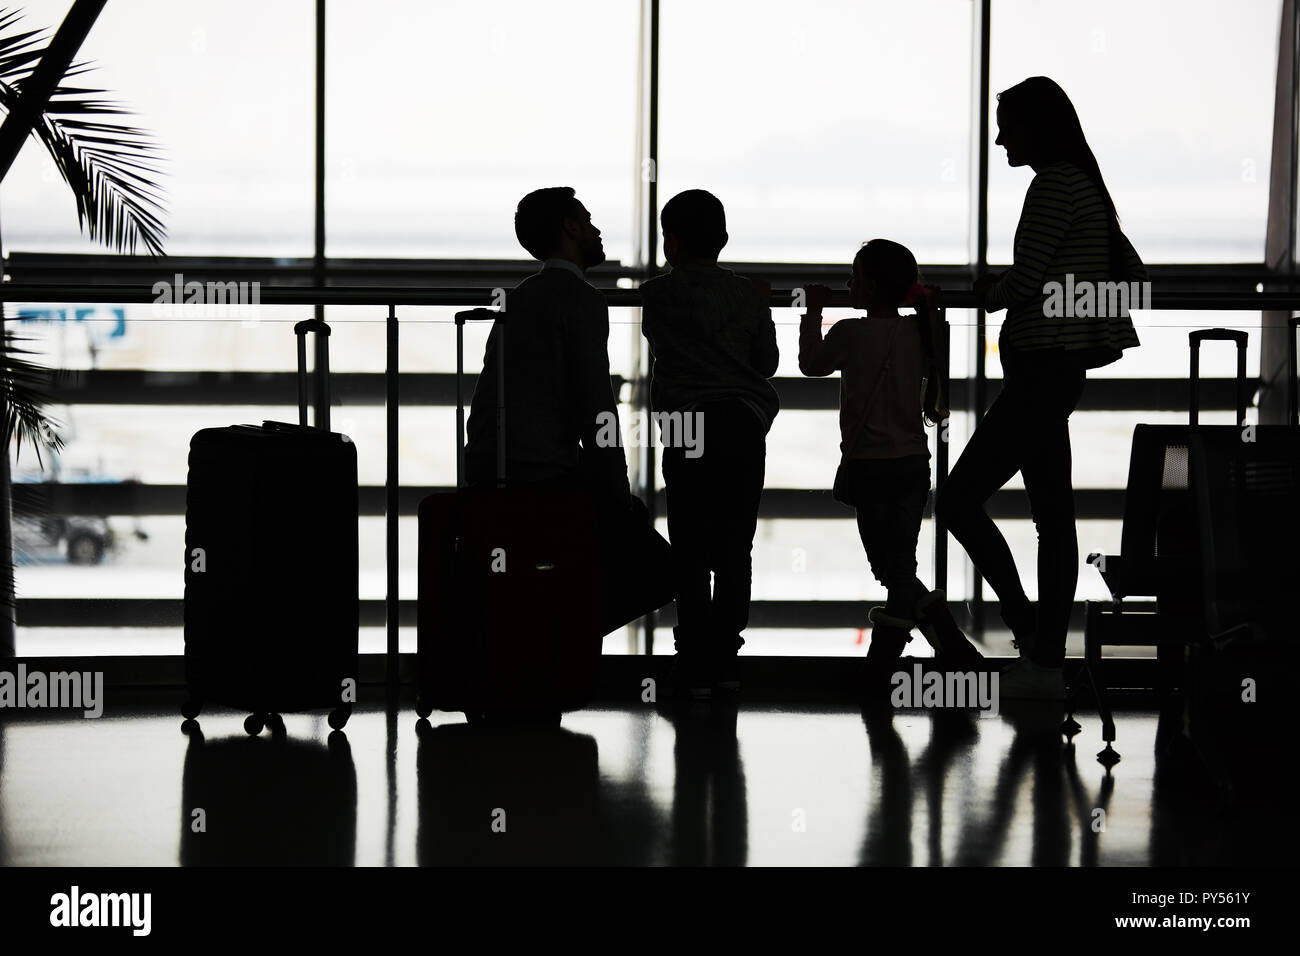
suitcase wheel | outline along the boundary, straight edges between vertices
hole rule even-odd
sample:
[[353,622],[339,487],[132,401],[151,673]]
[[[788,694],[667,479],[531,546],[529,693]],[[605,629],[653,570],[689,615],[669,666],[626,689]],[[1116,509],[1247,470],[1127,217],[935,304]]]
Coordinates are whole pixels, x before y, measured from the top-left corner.
[[200,715],[201,709],[201,703],[193,698],[187,698],[181,708],[181,714],[187,720],[194,720]]
[[342,730],[346,724],[351,714],[351,705],[342,705],[330,712],[328,719],[328,723],[331,728],[336,731]]
[[431,704],[423,694],[418,694],[415,708],[418,717],[423,719],[427,718],[431,715],[433,708]]
[[264,722],[262,716],[256,713],[248,716],[244,722],[244,730],[251,736],[256,736],[260,734],[264,726]]

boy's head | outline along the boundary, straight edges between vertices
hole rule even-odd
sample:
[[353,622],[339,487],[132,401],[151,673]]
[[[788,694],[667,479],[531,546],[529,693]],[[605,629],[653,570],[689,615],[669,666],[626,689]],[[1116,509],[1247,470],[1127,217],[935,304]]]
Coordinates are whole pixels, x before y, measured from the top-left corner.
[[919,281],[919,268],[914,256],[905,246],[887,239],[873,239],[860,248],[854,259],[852,277],[849,284],[852,307],[863,309],[874,306],[895,307],[901,304],[912,286]]
[[572,187],[548,187],[531,192],[520,200],[515,215],[515,232],[520,243],[535,259],[542,260],[555,257],[567,258],[586,269],[599,265],[605,258],[599,231],[592,223],[590,214],[576,197]]
[[665,259],[672,266],[688,261],[716,262],[719,254],[728,241],[723,204],[714,196],[705,190],[693,189],[679,193],[664,205],[661,214]]

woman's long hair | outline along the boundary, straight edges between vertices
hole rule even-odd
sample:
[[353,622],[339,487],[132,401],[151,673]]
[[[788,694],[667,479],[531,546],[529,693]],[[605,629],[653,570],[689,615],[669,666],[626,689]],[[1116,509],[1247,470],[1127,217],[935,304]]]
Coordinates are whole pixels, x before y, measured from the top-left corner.
[[915,257],[905,246],[887,239],[873,239],[861,247],[855,257],[855,264],[863,278],[876,280],[881,297],[892,305],[907,305],[915,307],[926,366],[925,389],[922,398],[922,413],[928,424],[937,425],[949,416],[942,391],[943,373],[947,366],[947,355],[943,351],[947,338],[943,333],[943,316],[936,298],[920,285],[921,277]]
[[1119,221],[1115,205],[1102,177],[1097,161],[1087,142],[1074,106],[1060,86],[1048,77],[1037,76],[1029,78],[997,95],[1006,124],[1022,127],[1034,143],[1035,160],[1043,164],[1067,161],[1080,168],[1098,189],[1106,208],[1109,221],[1110,275],[1112,279],[1125,280],[1129,278]]

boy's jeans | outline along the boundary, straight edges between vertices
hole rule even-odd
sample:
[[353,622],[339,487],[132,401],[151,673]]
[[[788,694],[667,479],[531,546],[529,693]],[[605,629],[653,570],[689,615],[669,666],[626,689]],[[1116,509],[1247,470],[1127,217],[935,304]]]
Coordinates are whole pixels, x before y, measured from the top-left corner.
[[[724,400],[698,406],[704,425],[699,457],[687,457],[685,447],[667,448],[663,450],[662,468],[666,486],[669,535],[675,557],[678,622],[675,647],[679,653],[719,657],[734,653],[745,643],[740,636],[748,621],[752,571],[751,554],[765,472],[766,430],[756,413],[739,400]],[[714,577],[710,594],[710,571]]]
[[857,510],[857,526],[873,575],[888,591],[885,614],[911,621],[915,605],[929,591],[917,576],[916,546],[930,486],[929,458],[923,454],[891,459],[850,459],[845,463],[847,488]]

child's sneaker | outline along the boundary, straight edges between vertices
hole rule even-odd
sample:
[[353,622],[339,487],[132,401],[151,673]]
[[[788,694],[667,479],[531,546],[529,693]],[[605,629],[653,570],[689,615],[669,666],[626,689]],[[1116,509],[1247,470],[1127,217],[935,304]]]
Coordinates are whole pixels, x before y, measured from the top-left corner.
[[681,698],[688,698],[696,700],[707,700],[711,698],[713,686],[713,675],[711,662],[699,654],[678,652],[674,657],[670,678],[674,696]]
[[874,607],[869,613],[868,618],[872,625],[868,650],[864,664],[864,689],[869,699],[887,699],[895,664],[902,654],[904,648],[911,638],[910,632],[911,622],[885,614],[882,607]]
[[935,589],[919,601],[914,610],[917,625],[925,638],[934,650],[937,665],[947,670],[976,669],[984,659],[957,624],[948,608],[945,591]]
[[718,660],[715,667],[715,687],[721,693],[734,696],[740,692],[741,684],[741,675],[738,655],[733,653],[725,656]]

